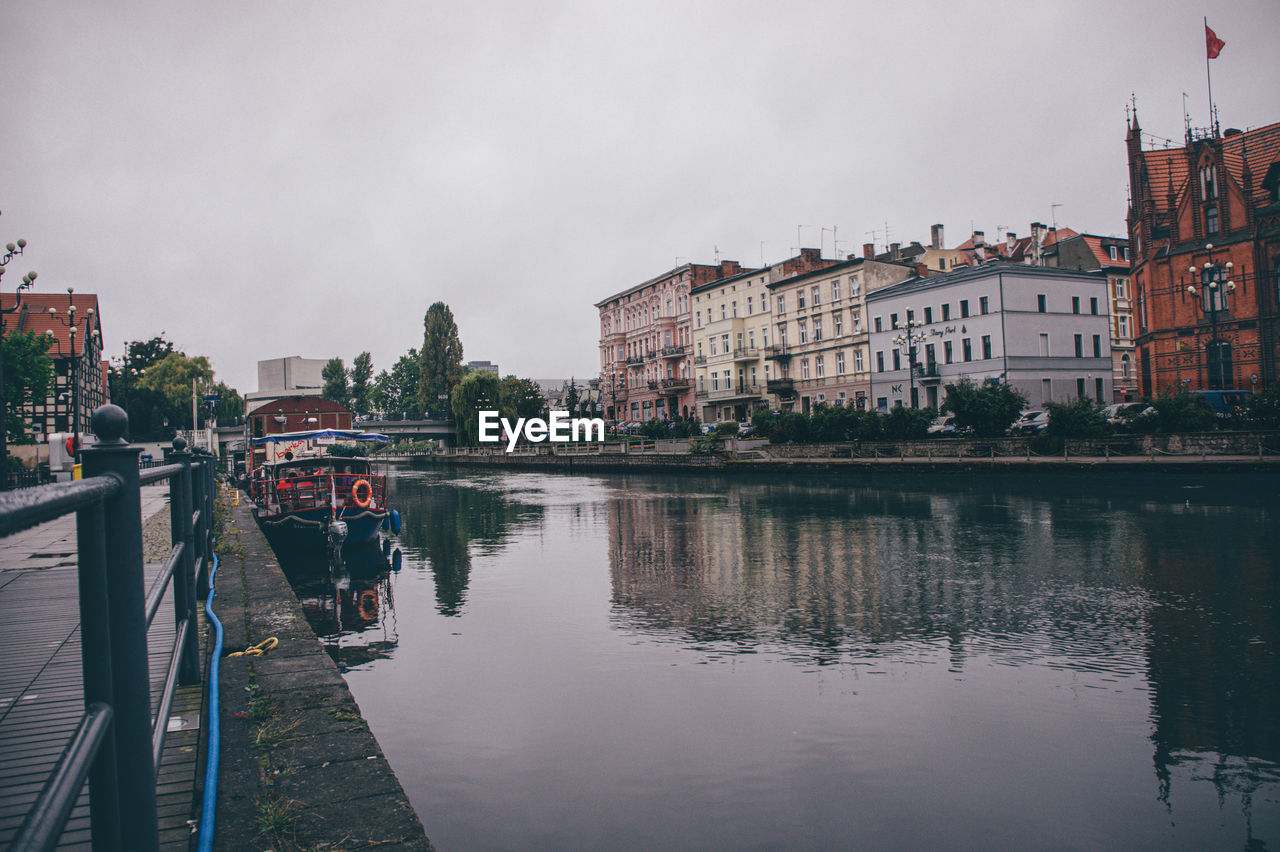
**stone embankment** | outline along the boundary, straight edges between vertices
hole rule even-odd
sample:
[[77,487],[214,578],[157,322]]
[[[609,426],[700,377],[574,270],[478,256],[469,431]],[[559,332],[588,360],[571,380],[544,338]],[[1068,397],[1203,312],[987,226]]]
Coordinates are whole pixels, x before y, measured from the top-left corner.
[[433,850],[419,819],[363,717],[343,678],[304,618],[300,606],[273,553],[245,505],[232,507],[218,549],[220,564],[215,580],[214,610],[224,627],[224,654],[276,638],[280,643],[262,656],[225,657],[221,660],[220,691],[221,751],[218,790],[216,849],[360,849],[373,847],[413,850]]

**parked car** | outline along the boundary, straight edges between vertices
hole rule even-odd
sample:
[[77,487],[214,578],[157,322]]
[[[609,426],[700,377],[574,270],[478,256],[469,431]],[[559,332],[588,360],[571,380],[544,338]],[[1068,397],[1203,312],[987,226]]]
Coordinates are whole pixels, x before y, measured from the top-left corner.
[[956,433],[957,429],[954,415],[946,415],[937,418],[931,423],[927,430],[927,434],[932,435],[952,435]]
[[739,430],[738,433],[738,437],[743,438],[755,437],[754,426],[748,421],[742,421],[738,423]]
[[1124,403],[1117,403],[1106,406],[1102,409],[1103,414],[1107,421],[1114,426],[1123,426],[1130,425],[1137,419],[1155,415],[1155,409],[1143,402],[1126,402]]
[[1219,418],[1229,418],[1244,413],[1253,392],[1247,390],[1230,389],[1232,390],[1213,390],[1191,391],[1190,395],[1204,400]]
[[1020,418],[1011,425],[1009,432],[1013,435],[1032,435],[1041,433],[1047,428],[1049,420],[1047,410],[1031,410],[1023,412]]

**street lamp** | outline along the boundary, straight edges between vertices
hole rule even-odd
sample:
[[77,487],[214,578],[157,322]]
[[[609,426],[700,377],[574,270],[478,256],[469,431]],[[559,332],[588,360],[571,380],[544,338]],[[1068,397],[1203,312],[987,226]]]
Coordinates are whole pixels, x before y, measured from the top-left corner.
[[907,354],[910,386],[910,408],[918,408],[914,382],[915,368],[915,355],[917,346],[925,340],[926,336],[918,330],[923,324],[916,321],[909,317],[901,333],[892,338],[892,342],[901,350]]
[[[74,288],[68,287],[67,292],[71,300],[65,318],[52,305],[48,310],[51,320],[56,321],[68,328],[69,338],[69,347],[68,360],[71,374],[72,416],[71,422],[73,462],[78,462],[79,438],[80,434],[79,411],[80,396],[78,388],[78,374],[80,370],[80,360],[87,350],[91,336],[96,340],[98,333],[93,327],[95,311],[92,307],[85,312],[84,327],[84,334],[81,340],[80,353],[76,352],[76,339],[79,328],[76,323],[76,314],[77,308],[73,300]],[[60,341],[51,329],[47,332],[61,357],[61,348]]]
[[[0,405],[0,491],[8,490],[9,474],[7,447],[7,415],[10,402],[5,396],[3,390],[3,351],[0,347],[0,398],[4,398]],[[0,308],[0,341],[3,337],[4,315],[18,311],[21,307],[23,292],[31,287],[37,276],[36,272],[32,271],[23,276],[22,281],[18,286],[14,305],[7,309]],[[14,257],[22,255],[27,243],[25,239],[19,239],[15,242],[7,243],[5,254],[0,257],[0,279],[2,279],[7,265]]]
[[1229,297],[1237,287],[1232,277],[1233,264],[1230,260],[1220,265],[1213,261],[1213,243],[1208,243],[1206,247],[1211,256],[1199,267],[1193,264],[1187,269],[1190,275],[1199,277],[1200,287],[1196,286],[1195,279],[1186,285],[1186,292],[1193,297],[1200,296],[1197,306],[1210,320],[1211,336],[1206,348],[1206,365],[1209,389],[1226,389],[1230,359],[1223,357],[1223,348],[1227,347],[1229,354],[1229,342],[1218,340],[1217,324],[1219,312],[1229,311]]

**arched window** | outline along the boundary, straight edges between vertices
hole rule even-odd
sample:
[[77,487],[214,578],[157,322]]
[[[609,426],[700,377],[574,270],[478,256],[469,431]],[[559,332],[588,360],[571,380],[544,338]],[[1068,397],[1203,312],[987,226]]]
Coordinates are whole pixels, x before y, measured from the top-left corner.
[[1130,358],[1128,354],[1123,354],[1121,361],[1121,368],[1122,378],[1127,381],[1130,377]]

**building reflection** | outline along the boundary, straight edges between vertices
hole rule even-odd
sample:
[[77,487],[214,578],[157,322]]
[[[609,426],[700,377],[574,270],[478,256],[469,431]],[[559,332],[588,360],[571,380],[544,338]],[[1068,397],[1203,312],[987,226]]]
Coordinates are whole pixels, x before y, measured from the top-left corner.
[[460,484],[440,476],[426,478],[402,476],[389,479],[390,500],[400,511],[403,523],[399,538],[402,547],[417,561],[423,561],[429,566],[435,581],[437,609],[442,615],[456,616],[461,614],[465,605],[473,552],[495,552],[503,547],[511,535],[523,527],[541,523],[544,511],[541,505],[520,501],[501,485],[502,478],[476,478]]
[[356,547],[344,548],[341,553],[331,557],[319,555],[299,560],[282,561],[282,565],[300,603],[308,623],[341,671],[361,666],[377,659],[390,657],[398,642],[393,589],[391,578],[393,566],[398,570],[401,555],[373,541]]

